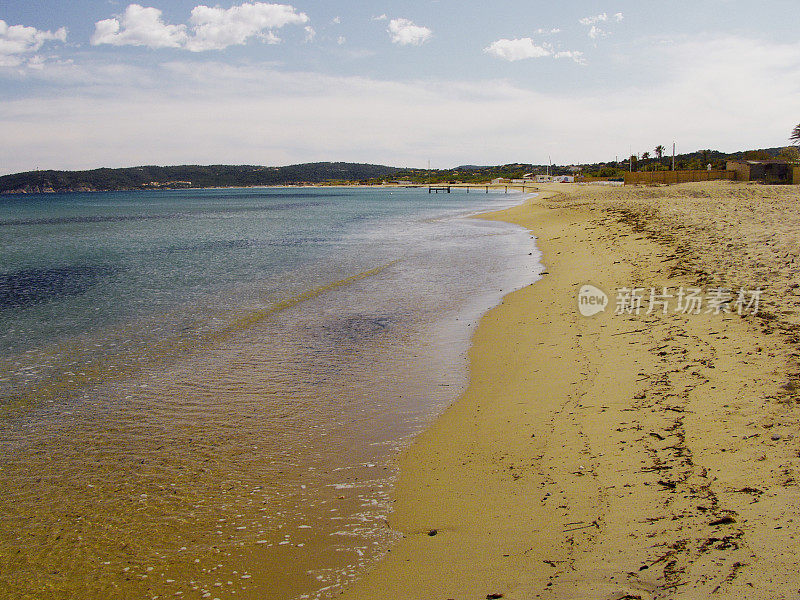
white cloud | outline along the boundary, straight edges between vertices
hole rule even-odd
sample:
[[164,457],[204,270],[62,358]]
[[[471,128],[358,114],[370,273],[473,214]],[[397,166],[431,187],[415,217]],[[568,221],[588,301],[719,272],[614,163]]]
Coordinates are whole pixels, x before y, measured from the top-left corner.
[[136,4],[130,4],[119,19],[113,18],[99,21],[95,25],[95,31],[90,40],[92,45],[108,44],[118,46],[126,45],[145,46],[152,48],[170,48],[181,47],[188,39],[185,25],[170,25],[163,22],[161,10]]
[[304,40],[305,42],[309,42],[313,41],[316,36],[316,32],[314,28],[313,27],[309,25],[304,27],[305,36]]
[[482,50],[487,54],[513,62],[524,59],[550,57],[557,59],[568,58],[581,65],[585,65],[586,61],[582,52],[568,50],[556,51],[551,43],[536,44],[530,37],[515,39],[501,39],[493,42]]
[[595,25],[592,25],[588,33],[588,37],[594,40],[601,38],[608,37],[608,33]]
[[536,33],[540,35],[553,35],[557,34],[561,32],[561,28],[553,28],[548,30],[546,29],[540,28],[536,30]]
[[579,51],[558,51],[552,56],[556,59],[568,58],[580,65],[587,65],[586,60],[584,57],[584,53]]
[[346,37],[344,36],[338,36],[337,40],[337,44],[340,45],[342,45],[346,43]]
[[[173,25],[164,23],[160,9],[132,4],[128,6],[121,17],[103,20],[95,23],[95,32],[91,39],[93,45],[105,44],[146,46],[150,48],[183,48],[195,52],[224,49],[234,45],[242,45],[253,38],[259,38],[263,43],[274,44],[281,42],[275,31],[287,25],[303,25],[309,21],[308,16],[289,5],[256,2],[237,5],[227,9],[199,5],[192,9],[190,18],[191,30],[185,25]],[[312,35],[306,27],[306,41]]]
[[197,6],[192,10],[190,20],[194,34],[187,45],[188,49],[192,51],[219,50],[235,45],[244,45],[251,37],[258,37],[269,44],[280,42],[273,30],[278,29],[290,24],[303,25],[310,20],[304,13],[298,13],[294,6],[257,2],[251,4],[247,3],[226,9],[218,7]]
[[333,18],[331,22],[333,24],[341,24],[341,18],[338,16],[337,16]]
[[596,24],[600,22],[604,22],[608,21],[608,16],[605,12],[597,15],[593,16],[586,17],[579,20],[580,24],[588,26]]
[[26,66],[31,69],[40,70],[44,68],[45,63],[45,59],[38,55],[33,55],[27,62]]
[[9,26],[5,21],[0,20],[0,67],[16,67],[22,65],[26,65],[32,68],[40,68],[44,60],[40,56],[30,56],[41,49],[46,42],[53,41],[66,42],[67,30],[63,27],[54,32],[39,30],[33,27],[18,25]]
[[415,25],[411,20],[403,18],[397,18],[390,21],[387,31],[390,33],[392,42],[399,45],[412,45],[419,46],[428,40],[432,35],[432,30],[426,27]]
[[588,37],[593,40],[607,37],[611,34],[597,25],[600,23],[605,23],[613,20],[618,23],[623,21],[624,17],[622,13],[618,12],[611,17],[609,17],[607,13],[601,13],[597,15],[586,17],[579,20],[582,25],[589,26]]
[[525,59],[546,57],[552,55],[552,51],[547,47],[543,45],[538,45],[529,37],[517,39],[498,39],[482,50],[487,54],[510,61],[515,61]]
[[374,21],[383,21],[388,20],[388,16],[386,14],[382,14],[378,16],[373,16],[372,19]]

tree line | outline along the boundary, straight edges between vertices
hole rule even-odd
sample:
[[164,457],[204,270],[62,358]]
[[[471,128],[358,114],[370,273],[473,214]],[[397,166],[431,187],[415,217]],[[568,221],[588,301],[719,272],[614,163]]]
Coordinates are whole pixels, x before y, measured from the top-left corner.
[[318,162],[279,167],[244,165],[220,165],[146,166],[122,168],[104,168],[82,171],[61,171],[51,170],[20,173],[0,177],[0,193],[20,192],[25,193],[52,191],[108,191],[192,187],[198,188],[217,187],[246,187],[310,183],[317,184],[333,181],[359,182],[393,177],[399,168],[379,165],[336,162]]
[[[452,169],[418,169],[359,163],[331,162],[308,163],[278,167],[247,165],[219,165],[145,166],[122,168],[104,168],[82,171],[34,171],[0,176],[0,193],[21,193],[166,189],[179,188],[242,187],[286,185],[325,185],[348,184],[376,185],[387,181],[418,184],[465,183],[485,183],[496,178],[519,179],[529,174],[571,175],[576,174],[608,178],[622,177],[627,170],[666,170],[672,168],[672,156],[665,156],[665,147],[659,143],[653,151],[631,156],[626,160],[576,165],[539,165],[528,163],[515,163],[492,166],[463,165]],[[675,169],[705,169],[709,163],[715,169],[724,169],[727,161],[736,159],[759,160],[782,158],[794,161],[800,160],[800,152],[794,146],[728,153],[707,149],[675,156]],[[800,123],[791,133],[790,139],[793,144],[800,145]]]

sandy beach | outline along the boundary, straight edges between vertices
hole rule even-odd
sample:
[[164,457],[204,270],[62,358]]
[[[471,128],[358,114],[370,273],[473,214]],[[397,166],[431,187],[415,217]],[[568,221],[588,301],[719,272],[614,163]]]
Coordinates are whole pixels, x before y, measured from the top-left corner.
[[[543,186],[541,194],[524,205],[485,217],[519,223],[537,236],[547,270],[542,280],[508,296],[482,319],[470,351],[471,379],[465,394],[403,453],[390,526],[403,535],[387,557],[344,593],[344,599],[512,599],[797,598],[800,588],[798,569],[800,488],[800,406],[797,319],[800,290],[795,261],[800,245],[800,194],[797,187],[771,187],[721,182],[661,187]],[[703,289],[763,290],[758,312],[729,304],[730,312],[702,309],[699,314],[676,311],[678,289]],[[656,288],[664,303],[617,315],[617,289]],[[589,318],[578,313],[577,293],[585,283],[606,291],[610,303],[605,311]]]

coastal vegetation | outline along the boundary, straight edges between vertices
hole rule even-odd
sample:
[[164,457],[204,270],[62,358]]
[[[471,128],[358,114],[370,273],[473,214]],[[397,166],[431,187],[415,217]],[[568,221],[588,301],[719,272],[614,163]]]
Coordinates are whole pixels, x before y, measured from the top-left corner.
[[297,183],[317,184],[334,181],[356,182],[382,179],[393,176],[399,169],[395,167],[337,162],[320,162],[278,167],[243,165],[221,165],[143,166],[123,168],[104,168],[81,171],[61,171],[51,170],[24,172],[0,177],[0,193],[25,193],[79,191],[110,191],[143,189],[270,186]]
[[[629,170],[668,170],[672,168],[672,156],[664,161],[664,145],[655,146],[654,157],[648,151],[619,161],[574,165],[540,165],[528,163],[515,163],[493,166],[464,165],[451,169],[418,169],[369,164],[337,162],[319,162],[277,167],[250,165],[221,165],[143,166],[123,168],[104,168],[80,171],[39,170],[0,176],[0,194],[28,193],[108,191],[224,187],[242,187],[288,185],[378,185],[388,182],[400,184],[487,183],[496,178],[520,179],[529,174],[572,175],[580,174],[587,177],[610,178],[622,177]],[[705,169],[709,163],[715,169],[724,169],[726,161],[736,159],[760,160],[777,158],[798,160],[797,148],[788,147],[726,153],[708,149],[677,155],[675,161],[675,169]],[[794,143],[800,143],[800,124],[790,137]]]

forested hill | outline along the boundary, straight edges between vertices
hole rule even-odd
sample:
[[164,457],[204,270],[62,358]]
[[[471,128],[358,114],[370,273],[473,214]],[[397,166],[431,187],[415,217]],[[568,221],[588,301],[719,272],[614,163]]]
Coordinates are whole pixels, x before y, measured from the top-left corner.
[[146,166],[114,169],[104,168],[85,171],[37,171],[13,174],[0,177],[0,193],[24,193],[78,191],[103,191],[195,187],[223,187],[342,182],[364,182],[392,177],[401,169],[378,165],[335,162],[320,162],[279,167],[218,165],[206,166],[187,165],[181,166]]

